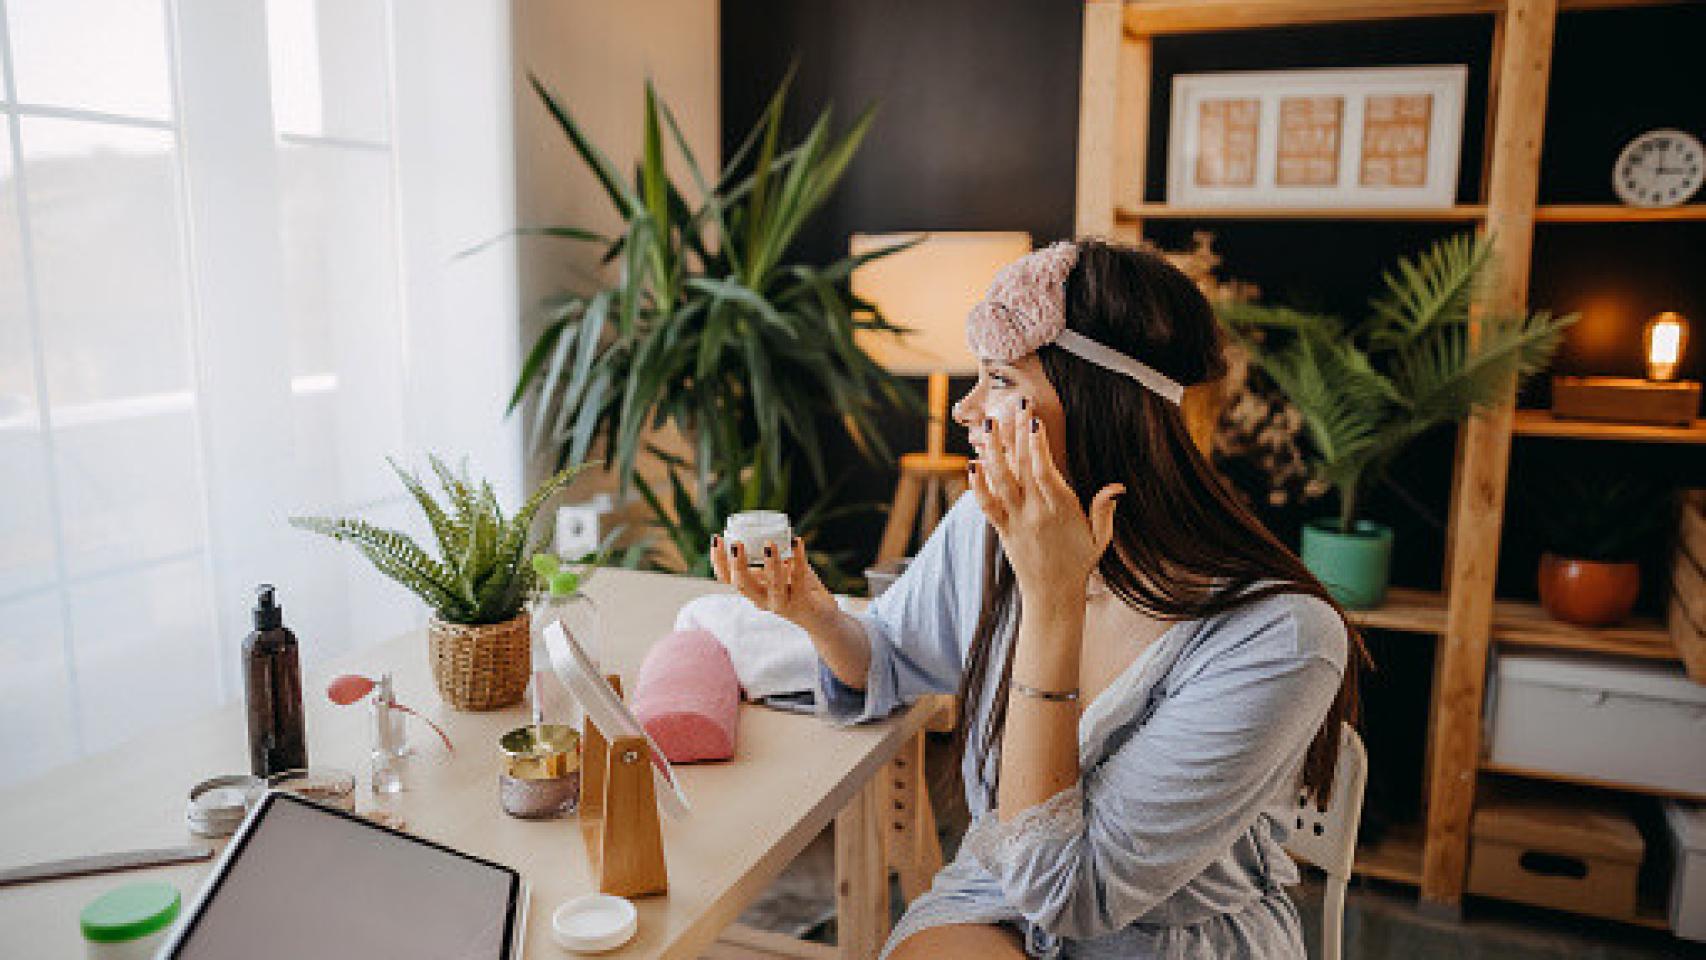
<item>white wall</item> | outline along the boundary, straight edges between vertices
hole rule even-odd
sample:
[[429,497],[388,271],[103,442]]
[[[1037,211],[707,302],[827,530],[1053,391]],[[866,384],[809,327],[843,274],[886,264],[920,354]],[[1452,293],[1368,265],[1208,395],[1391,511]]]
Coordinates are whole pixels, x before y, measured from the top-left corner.
[[[574,225],[611,233],[620,224],[603,192],[526,82],[530,70],[560,99],[619,170],[628,175],[641,152],[643,91],[648,75],[673,111],[701,167],[709,171],[720,167],[719,4],[714,0],[561,0],[522,2],[513,7],[517,218],[520,225]],[[571,241],[529,238],[518,251],[522,304],[533,305],[549,294],[569,289],[588,290],[598,281],[600,249]],[[576,496],[611,487],[606,477],[590,477],[572,490]],[[537,330],[535,310],[522,323],[524,350]],[[671,170],[680,186],[691,194],[691,180],[684,168]],[[535,459],[536,474],[549,464]],[[629,519],[644,512],[628,509]]]
[[517,195],[514,161],[514,108],[509,13],[502,4],[461,0],[409,0],[396,6],[397,70],[396,138],[399,156],[415,160],[400,164],[398,175],[404,249],[404,300],[409,320],[410,381],[424,388],[413,392],[413,432],[423,447],[470,457],[513,503],[522,493],[523,460],[519,424],[504,421],[504,408],[519,365],[515,331],[526,310],[517,279],[515,242],[509,239],[462,257],[470,247],[503,235],[516,224]]

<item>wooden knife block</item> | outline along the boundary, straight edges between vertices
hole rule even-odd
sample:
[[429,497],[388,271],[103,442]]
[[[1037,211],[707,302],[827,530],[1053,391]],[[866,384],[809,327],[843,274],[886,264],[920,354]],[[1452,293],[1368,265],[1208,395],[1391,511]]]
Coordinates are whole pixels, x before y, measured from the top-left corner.
[[[608,742],[589,715],[584,722],[579,809],[583,840],[600,892],[625,897],[667,893],[667,878],[649,748],[645,737],[618,737]],[[618,696],[622,694],[619,676],[612,674],[606,677]]]

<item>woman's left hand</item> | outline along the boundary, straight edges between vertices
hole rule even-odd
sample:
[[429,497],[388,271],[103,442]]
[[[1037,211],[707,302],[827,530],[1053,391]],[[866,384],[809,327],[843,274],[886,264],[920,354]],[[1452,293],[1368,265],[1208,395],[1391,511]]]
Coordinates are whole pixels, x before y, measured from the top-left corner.
[[1057,598],[1081,604],[1089,578],[1112,539],[1116,498],[1126,490],[1122,484],[1109,484],[1096,493],[1087,514],[1051,457],[1046,426],[1026,409],[1018,409],[1012,417],[987,421],[985,455],[970,465],[970,486],[997,533],[1026,602],[1035,603]]

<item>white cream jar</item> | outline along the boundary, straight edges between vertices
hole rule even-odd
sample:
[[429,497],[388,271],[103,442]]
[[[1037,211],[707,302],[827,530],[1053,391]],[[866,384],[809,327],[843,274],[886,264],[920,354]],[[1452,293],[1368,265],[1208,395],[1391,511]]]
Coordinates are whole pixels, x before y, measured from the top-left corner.
[[791,557],[793,536],[789,519],[786,513],[775,511],[749,511],[729,515],[723,536],[724,548],[732,559],[734,543],[741,543],[750,566],[761,566],[764,560],[763,551],[766,544],[774,543],[784,559]]

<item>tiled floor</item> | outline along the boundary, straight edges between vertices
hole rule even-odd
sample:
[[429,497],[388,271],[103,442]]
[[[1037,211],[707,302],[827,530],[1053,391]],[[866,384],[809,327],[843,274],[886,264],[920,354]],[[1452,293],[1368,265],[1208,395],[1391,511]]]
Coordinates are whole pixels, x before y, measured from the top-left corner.
[[[1706,958],[1706,944],[1682,941],[1660,932],[1490,901],[1470,900],[1461,921],[1431,919],[1417,912],[1415,890],[1395,885],[1358,883],[1350,890],[1345,919],[1345,960],[1418,960],[1443,957],[1458,960],[1656,960],[1660,958]],[[826,941],[833,941],[833,842],[826,830],[739,920],[751,926]],[[966,820],[962,802],[942,798],[950,791],[932,790],[944,836],[944,850],[951,858]],[[1307,883],[1291,891],[1304,917],[1311,956],[1318,956],[1320,886]],[[941,761],[942,747],[931,743],[931,764]]]
[[[1405,960],[1444,957],[1456,960],[1564,960],[1656,960],[1660,958],[1706,957],[1706,944],[1684,942],[1661,932],[1491,901],[1473,900],[1467,904],[1463,921],[1429,919],[1417,912],[1414,889],[1375,883],[1353,887],[1348,898],[1344,931],[1346,960]],[[1305,918],[1306,937],[1314,956],[1319,928],[1320,887],[1306,884],[1292,891]]]
[[[1688,943],[1654,931],[1483,901],[1469,903],[1464,921],[1433,920],[1417,913],[1413,889],[1376,884],[1354,886],[1349,895],[1345,923],[1345,960],[1423,960],[1428,957],[1467,960],[1653,960],[1660,958],[1706,958],[1706,944]],[[802,855],[740,919],[748,925],[832,943],[833,939],[833,845],[827,832],[814,841]],[[1291,891],[1305,919],[1305,931],[1311,956],[1318,956],[1320,886],[1308,882]]]

